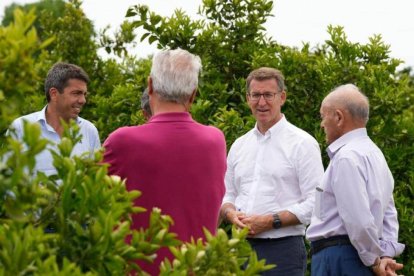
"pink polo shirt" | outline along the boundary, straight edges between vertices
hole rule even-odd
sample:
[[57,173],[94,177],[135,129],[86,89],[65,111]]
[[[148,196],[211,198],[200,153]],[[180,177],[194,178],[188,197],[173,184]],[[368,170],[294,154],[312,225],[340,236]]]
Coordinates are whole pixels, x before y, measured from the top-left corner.
[[[126,182],[128,190],[140,190],[143,194],[134,202],[138,206],[145,207],[149,212],[133,215],[133,228],[147,227],[149,222],[149,213],[154,206],[161,209],[163,214],[170,215],[174,221],[171,231],[177,233],[179,239],[183,241],[189,241],[191,237],[197,238],[204,237],[203,227],[214,233],[216,232],[219,210],[225,190],[224,185],[224,177],[226,169],[226,148],[224,134],[215,127],[205,126],[194,121],[189,113],[183,112],[163,113],[153,116],[148,123],[140,126],[123,127],[111,133],[103,145],[105,149],[104,162],[110,164],[109,173],[128,180]],[[153,275],[157,275],[159,264],[165,257],[173,258],[168,249],[163,249],[158,252],[158,256],[154,264],[139,263],[141,267]]]

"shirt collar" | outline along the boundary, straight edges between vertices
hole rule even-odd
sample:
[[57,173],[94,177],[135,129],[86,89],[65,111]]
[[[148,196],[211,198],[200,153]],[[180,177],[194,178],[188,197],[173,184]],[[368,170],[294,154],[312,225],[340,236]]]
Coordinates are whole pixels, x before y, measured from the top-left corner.
[[159,122],[172,122],[176,121],[185,122],[193,122],[193,120],[191,116],[188,112],[166,112],[164,113],[160,113],[152,116],[148,122],[150,123]]
[[[275,124],[270,128],[268,129],[264,135],[264,136],[269,135],[274,135],[279,132],[286,126],[288,122],[284,114],[282,114],[282,118]],[[259,131],[258,126],[256,121],[254,132],[257,136],[263,136],[263,134]]]
[[368,136],[366,128],[360,128],[353,130],[346,133],[330,144],[326,150],[331,160],[336,153],[337,153],[339,149],[353,140],[360,137],[364,137]]
[[[37,121],[42,122],[46,124],[47,124],[46,117],[46,112],[48,105],[46,105],[41,111],[37,113],[37,118],[34,119]],[[79,124],[80,124],[82,120],[81,119],[79,116],[76,119],[76,123]]]

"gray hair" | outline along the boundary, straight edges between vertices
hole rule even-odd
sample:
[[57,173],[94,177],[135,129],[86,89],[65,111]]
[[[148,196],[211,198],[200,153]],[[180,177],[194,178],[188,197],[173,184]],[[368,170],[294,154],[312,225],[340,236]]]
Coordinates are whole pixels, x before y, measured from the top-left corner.
[[369,101],[367,97],[362,93],[358,87],[353,84],[347,84],[336,87],[330,94],[336,94],[339,96],[336,100],[337,103],[348,111],[354,119],[361,120],[366,123],[368,122],[369,118]]
[[159,95],[160,99],[168,102],[185,103],[189,100],[192,94],[198,88],[198,77],[202,67],[200,58],[197,56],[192,54],[185,50],[179,49],[167,50],[157,53],[153,58],[150,76],[152,80],[152,85],[155,92]]
[[59,63],[54,64],[52,68],[48,72],[45,82],[44,86],[46,98],[49,103],[50,99],[50,95],[49,92],[51,88],[56,88],[59,93],[63,93],[64,88],[68,85],[68,81],[71,79],[77,79],[83,81],[88,84],[90,80],[86,72],[80,67],[76,65],[62,62],[57,62]]
[[278,87],[278,92],[281,92],[285,90],[284,77],[282,73],[278,70],[273,68],[267,67],[262,67],[252,71],[248,76],[246,80],[246,85],[247,93],[251,92],[250,91],[250,84],[252,80],[256,80],[261,81],[271,79],[275,79]]
[[149,103],[149,99],[148,88],[146,88],[142,94],[141,97],[141,109],[145,111],[149,116],[152,116],[152,114]]

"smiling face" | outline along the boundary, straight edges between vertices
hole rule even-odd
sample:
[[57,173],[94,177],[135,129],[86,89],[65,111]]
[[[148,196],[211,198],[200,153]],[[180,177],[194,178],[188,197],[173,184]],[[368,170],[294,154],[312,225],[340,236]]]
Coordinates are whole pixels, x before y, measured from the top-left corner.
[[247,101],[253,115],[256,119],[258,127],[260,132],[264,134],[267,130],[277,123],[282,117],[281,109],[286,99],[286,95],[285,91],[280,92],[277,84],[276,80],[272,78],[272,79],[259,80],[253,79],[250,83],[249,90],[249,94],[258,93],[263,94],[267,93],[271,93],[275,94],[273,100],[269,101],[265,100],[264,96],[261,96],[258,101],[253,100],[251,96],[247,96]]
[[71,119],[77,119],[78,116],[84,104],[86,103],[87,85],[84,81],[76,79],[69,79],[65,88],[64,88],[62,93],[59,93],[56,88],[51,88],[51,99],[52,103],[56,106],[56,110],[58,114],[58,116],[67,121]]

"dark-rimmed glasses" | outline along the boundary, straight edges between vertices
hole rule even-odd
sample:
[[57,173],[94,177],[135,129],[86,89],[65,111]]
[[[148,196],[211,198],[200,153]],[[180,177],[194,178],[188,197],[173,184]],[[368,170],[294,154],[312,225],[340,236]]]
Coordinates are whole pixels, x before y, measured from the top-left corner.
[[258,102],[262,96],[266,102],[271,102],[275,99],[275,95],[279,93],[265,92],[267,93],[258,93],[254,92],[252,93],[247,93],[247,95],[250,101],[253,102]]

